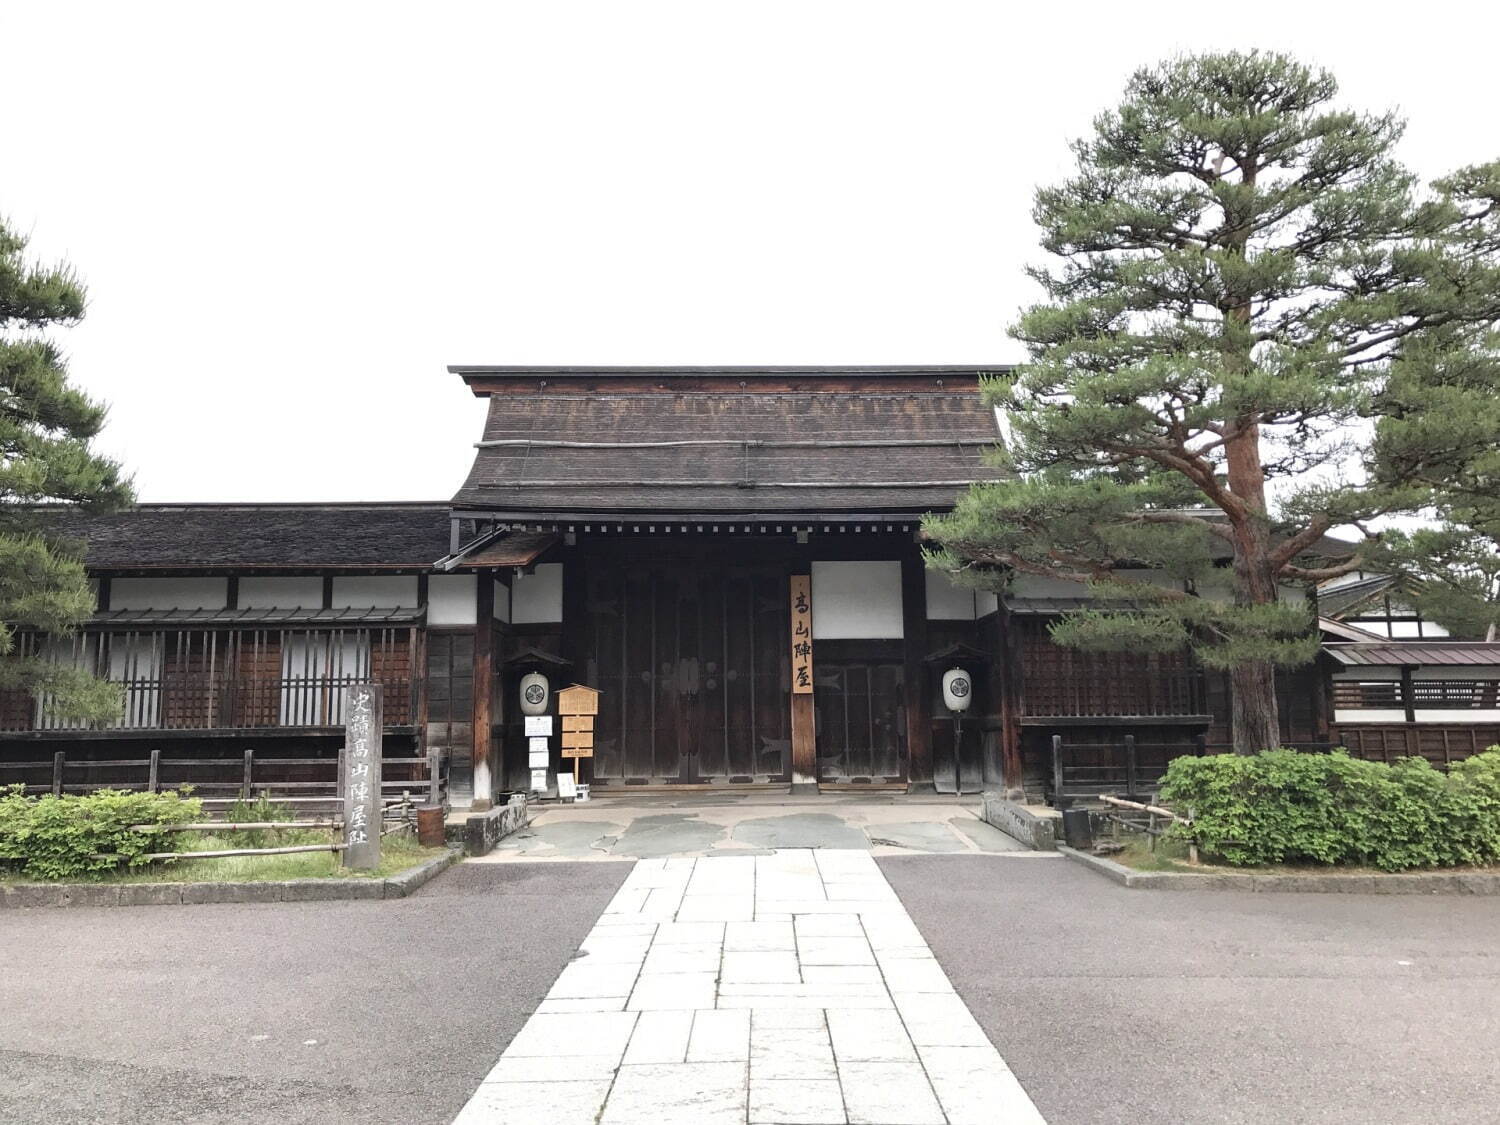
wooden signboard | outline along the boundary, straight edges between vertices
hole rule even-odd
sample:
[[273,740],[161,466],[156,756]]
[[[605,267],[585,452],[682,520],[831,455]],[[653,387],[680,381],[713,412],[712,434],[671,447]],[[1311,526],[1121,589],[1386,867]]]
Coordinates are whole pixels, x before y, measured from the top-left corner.
[[813,691],[811,605],[810,575],[791,575],[790,580],[790,605],[792,676],[792,690],[794,694],[809,694]]
[[382,684],[363,683],[350,686],[345,699],[346,746],[341,758],[344,832],[342,864],[350,869],[367,870],[379,867],[382,818]]
[[599,690],[584,685],[574,684],[558,692],[558,710],[561,717],[561,757],[574,759],[574,781],[578,779],[579,759],[592,758],[594,754],[594,724],[598,709]]
[[599,690],[584,685],[574,684],[558,692],[558,713],[564,716],[575,715],[597,715]]

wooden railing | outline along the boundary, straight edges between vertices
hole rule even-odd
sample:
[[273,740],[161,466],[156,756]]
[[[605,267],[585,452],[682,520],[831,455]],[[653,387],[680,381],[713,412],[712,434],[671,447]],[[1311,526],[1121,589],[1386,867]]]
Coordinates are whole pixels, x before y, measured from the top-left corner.
[[[187,787],[210,808],[267,794],[279,802],[320,805],[338,801],[339,757],[282,757],[246,749],[241,755],[189,758],[166,755],[158,748],[142,756],[129,758],[95,758],[59,751],[46,758],[0,762],[0,786],[21,783],[28,794],[82,794],[104,789],[158,792]],[[400,801],[404,794],[425,795],[429,803],[444,803],[449,776],[446,752],[435,748],[420,756],[387,756],[382,759],[382,791],[386,801]]]
[[[1048,796],[1058,807],[1076,798],[1096,798],[1103,794],[1122,794],[1131,799],[1154,794],[1170,762],[1178,757],[1225,753],[1234,749],[1230,744],[1210,743],[1202,735],[1176,742],[1138,742],[1134,735],[1126,734],[1117,742],[1069,742],[1063,735],[1054,734],[1051,739],[1051,775],[1049,779]],[[1325,752],[1333,748],[1329,743],[1287,742],[1280,744],[1290,749]]]
[[[1500,680],[1411,680],[1412,706],[1417,709],[1500,709]],[[1362,681],[1336,680],[1332,683],[1334,707],[1341,710],[1402,710],[1406,704],[1402,682],[1397,680]]]
[[118,720],[96,725],[62,716],[50,698],[19,692],[0,692],[0,731],[127,730],[243,730],[277,728],[337,728],[343,724],[345,696],[354,684],[378,681],[385,689],[385,722],[388,727],[411,726],[417,721],[420,677],[415,674],[420,635],[414,626],[376,628],[130,631],[89,631],[62,642],[27,635],[18,639],[25,653],[88,669],[93,675],[121,684],[124,704]]

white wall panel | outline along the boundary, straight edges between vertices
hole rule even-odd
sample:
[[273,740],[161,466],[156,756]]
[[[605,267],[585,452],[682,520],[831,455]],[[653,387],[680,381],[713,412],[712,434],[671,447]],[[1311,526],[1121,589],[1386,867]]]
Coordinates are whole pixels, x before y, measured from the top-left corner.
[[418,585],[416,575],[402,576],[379,576],[335,577],[332,584],[332,608],[416,607],[418,603]]
[[513,579],[511,609],[511,623],[516,624],[550,623],[561,622],[563,618],[563,594],[562,589],[563,563],[539,564],[531,574],[519,573]]
[[110,591],[110,609],[223,609],[227,603],[227,579],[204,577],[177,577],[173,578],[117,578],[112,580]]
[[475,575],[434,575],[429,580],[427,621],[429,625],[455,626],[476,624],[477,611],[477,583]]
[[926,611],[928,620],[973,620],[977,615],[977,591],[955,585],[941,572],[929,569],[925,571],[926,595]]
[[507,623],[511,621],[511,592],[508,586],[496,580],[494,586],[493,616],[497,620]]
[[811,567],[813,630],[814,639],[899,639],[903,637],[901,582],[901,563],[894,561],[814,562]]
[[314,609],[322,607],[322,578],[315,576],[294,577],[242,577],[239,583],[238,606],[242,608],[299,608]]

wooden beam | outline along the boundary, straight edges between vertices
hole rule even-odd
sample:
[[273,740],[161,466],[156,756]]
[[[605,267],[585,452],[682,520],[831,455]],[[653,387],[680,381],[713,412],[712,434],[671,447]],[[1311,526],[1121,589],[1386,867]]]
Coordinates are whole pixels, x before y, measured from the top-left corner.
[[927,647],[927,621],[925,565],[919,552],[912,548],[901,559],[901,587],[903,630],[904,695],[907,726],[908,761],[907,780],[913,782],[930,782],[933,776],[928,671],[923,661]]

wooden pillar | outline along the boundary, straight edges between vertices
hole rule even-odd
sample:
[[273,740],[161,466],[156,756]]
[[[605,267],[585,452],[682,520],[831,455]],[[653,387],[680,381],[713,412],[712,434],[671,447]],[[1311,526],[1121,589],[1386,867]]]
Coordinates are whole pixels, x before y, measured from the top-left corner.
[[923,659],[927,653],[927,619],[925,565],[914,545],[901,559],[901,582],[903,633],[904,697],[907,718],[908,782],[930,782],[933,776],[928,674]]
[[1420,756],[1420,739],[1416,724],[1413,670],[1411,666],[1403,666],[1400,671],[1401,683],[1401,695],[1406,725],[1405,732],[1406,750],[1407,756]]
[[1007,795],[1024,790],[1024,769],[1021,753],[1021,721],[1022,715],[1021,684],[1022,666],[1020,656],[1019,633],[1008,610],[1002,601],[997,612],[995,628],[996,642],[992,656],[996,672],[991,681],[998,686],[1001,724],[1001,764],[1003,788]]
[[476,575],[477,590],[475,631],[474,635],[472,749],[474,797],[473,807],[478,811],[492,807],[495,788],[496,763],[492,760],[493,729],[492,704],[494,693],[493,611],[494,607],[494,587],[492,574],[482,571]]
[[[791,755],[790,772],[793,785],[813,785],[817,782],[816,743],[816,727],[813,692],[797,691],[794,683],[791,692]],[[810,567],[805,565],[789,578],[789,588],[797,585],[798,578],[810,589]],[[795,664],[794,644],[798,641],[792,631],[795,626],[789,625],[787,637],[788,652]],[[812,656],[814,672],[816,668],[817,653],[815,645]],[[794,611],[789,618],[789,622],[795,621],[796,615]]]

